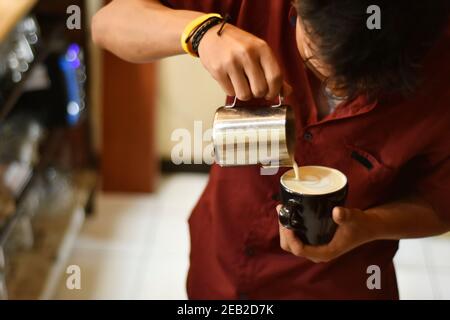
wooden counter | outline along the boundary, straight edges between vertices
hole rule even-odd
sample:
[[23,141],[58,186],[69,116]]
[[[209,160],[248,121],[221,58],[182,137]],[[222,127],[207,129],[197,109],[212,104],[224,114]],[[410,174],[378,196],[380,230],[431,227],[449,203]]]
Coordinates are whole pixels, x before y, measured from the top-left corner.
[[0,0],[0,42],[3,41],[12,29],[17,23],[20,20],[26,15],[37,2],[37,0]]

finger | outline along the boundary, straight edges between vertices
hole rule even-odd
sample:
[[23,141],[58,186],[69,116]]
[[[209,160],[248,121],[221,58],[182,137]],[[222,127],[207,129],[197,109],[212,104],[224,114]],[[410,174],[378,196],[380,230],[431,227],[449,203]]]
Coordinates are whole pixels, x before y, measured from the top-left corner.
[[245,65],[244,63],[245,69],[245,73],[248,79],[253,97],[260,98],[265,97],[268,92],[268,85],[265,77],[264,72],[258,60],[252,59],[247,59]]
[[265,98],[268,100],[272,100],[278,95],[280,94],[283,82],[280,67],[279,69],[278,63],[269,47],[267,47],[261,51],[261,55],[260,62],[264,72],[265,76],[269,89],[267,94]]
[[291,249],[288,242],[287,241],[286,237],[284,235],[284,229],[287,229],[284,227],[279,223],[279,230],[280,242],[280,246],[284,251],[291,252]]
[[280,237],[284,237],[285,241],[286,241],[287,245],[292,253],[297,256],[303,256],[303,250],[304,244],[298,239],[293,231],[284,227],[283,226],[280,230]]
[[303,255],[310,260],[317,263],[320,262],[326,262],[331,260],[335,258],[336,257],[335,252],[330,244],[326,244],[328,245],[321,245],[317,246],[305,245],[303,247]]
[[282,88],[281,90],[281,94],[283,97],[287,97],[291,95],[293,90],[292,86],[290,86],[287,82],[283,82]]
[[284,228],[281,224],[278,219],[278,215],[282,207],[282,205],[280,204],[276,206],[277,216],[277,218],[279,226],[280,245],[280,246],[284,251],[291,252],[290,248],[287,242],[285,237],[283,236],[283,232],[282,232]]
[[249,85],[248,80],[244,72],[243,68],[235,64],[230,67],[228,74],[231,81],[236,95],[239,100],[243,101],[247,101],[252,98],[252,94]]
[[280,209],[281,211],[282,206],[283,205],[279,204],[276,206],[276,210],[279,215]]
[[214,78],[219,84],[224,92],[229,96],[235,96],[236,94],[234,90],[233,85],[227,73],[221,73],[216,75],[215,74]]
[[333,220],[339,225],[341,225],[347,222],[351,219],[351,211],[345,208],[341,207],[335,207],[332,212]]

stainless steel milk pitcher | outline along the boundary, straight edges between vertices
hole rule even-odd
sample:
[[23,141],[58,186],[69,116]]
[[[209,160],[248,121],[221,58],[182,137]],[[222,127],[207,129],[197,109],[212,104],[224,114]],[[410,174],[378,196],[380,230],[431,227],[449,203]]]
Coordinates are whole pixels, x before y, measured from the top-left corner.
[[235,97],[233,104],[219,108],[215,114],[213,125],[213,139],[215,158],[216,162],[221,166],[235,166],[260,164],[264,167],[275,167],[292,166],[295,146],[295,119],[293,111],[291,107],[283,104],[283,99],[280,95],[278,105],[259,107],[246,107],[236,106],[237,99]]

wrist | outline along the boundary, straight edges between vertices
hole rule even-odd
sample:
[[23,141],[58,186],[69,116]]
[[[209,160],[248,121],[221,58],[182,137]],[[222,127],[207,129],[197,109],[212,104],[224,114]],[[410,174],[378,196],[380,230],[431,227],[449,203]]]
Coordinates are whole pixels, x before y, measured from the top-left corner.
[[217,34],[216,34],[220,27],[220,25],[216,25],[208,30],[204,35],[199,43],[198,48],[198,52],[199,56],[201,56],[201,52],[205,50],[202,50],[206,47],[211,46],[207,44],[210,43],[213,38],[218,37]]
[[370,240],[370,241],[381,240],[386,239],[386,227],[379,215],[376,209],[369,209],[364,211],[364,218],[365,222],[364,223],[366,227],[365,230],[366,228],[367,235]]
[[212,29],[221,25],[224,20],[221,18],[214,17],[207,21],[195,31],[190,41],[191,41],[191,47],[194,54],[198,57],[199,57],[199,46],[202,41],[204,37],[207,33],[210,33],[211,29]]
[[214,13],[212,14],[205,14],[198,17],[187,24],[182,33],[180,39],[183,50],[187,53],[195,57],[198,57],[198,51],[193,49],[194,44],[198,47],[199,42],[208,29],[223,20],[222,15]]

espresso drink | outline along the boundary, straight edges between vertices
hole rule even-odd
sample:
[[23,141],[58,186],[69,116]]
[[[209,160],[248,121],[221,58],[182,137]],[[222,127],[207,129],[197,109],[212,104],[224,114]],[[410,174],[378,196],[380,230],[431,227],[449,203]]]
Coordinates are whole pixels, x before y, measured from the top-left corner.
[[287,188],[297,193],[308,195],[318,195],[331,193],[341,189],[346,185],[347,181],[346,177],[339,171],[335,169],[319,166],[306,166],[299,168],[294,161],[294,169],[287,172],[281,177],[281,183]]
[[293,230],[299,239],[306,244],[315,245],[327,244],[332,238],[336,230],[337,226],[332,217],[332,211],[334,207],[344,205],[346,199],[348,186],[346,176],[336,169],[320,166],[309,166],[297,167],[294,163],[294,169],[290,170],[283,174],[280,180],[280,191],[281,201],[283,205],[279,213],[279,220],[282,225]]
[[295,160],[293,162],[293,168],[295,175],[295,179],[298,180],[299,178],[299,169],[297,164]]

